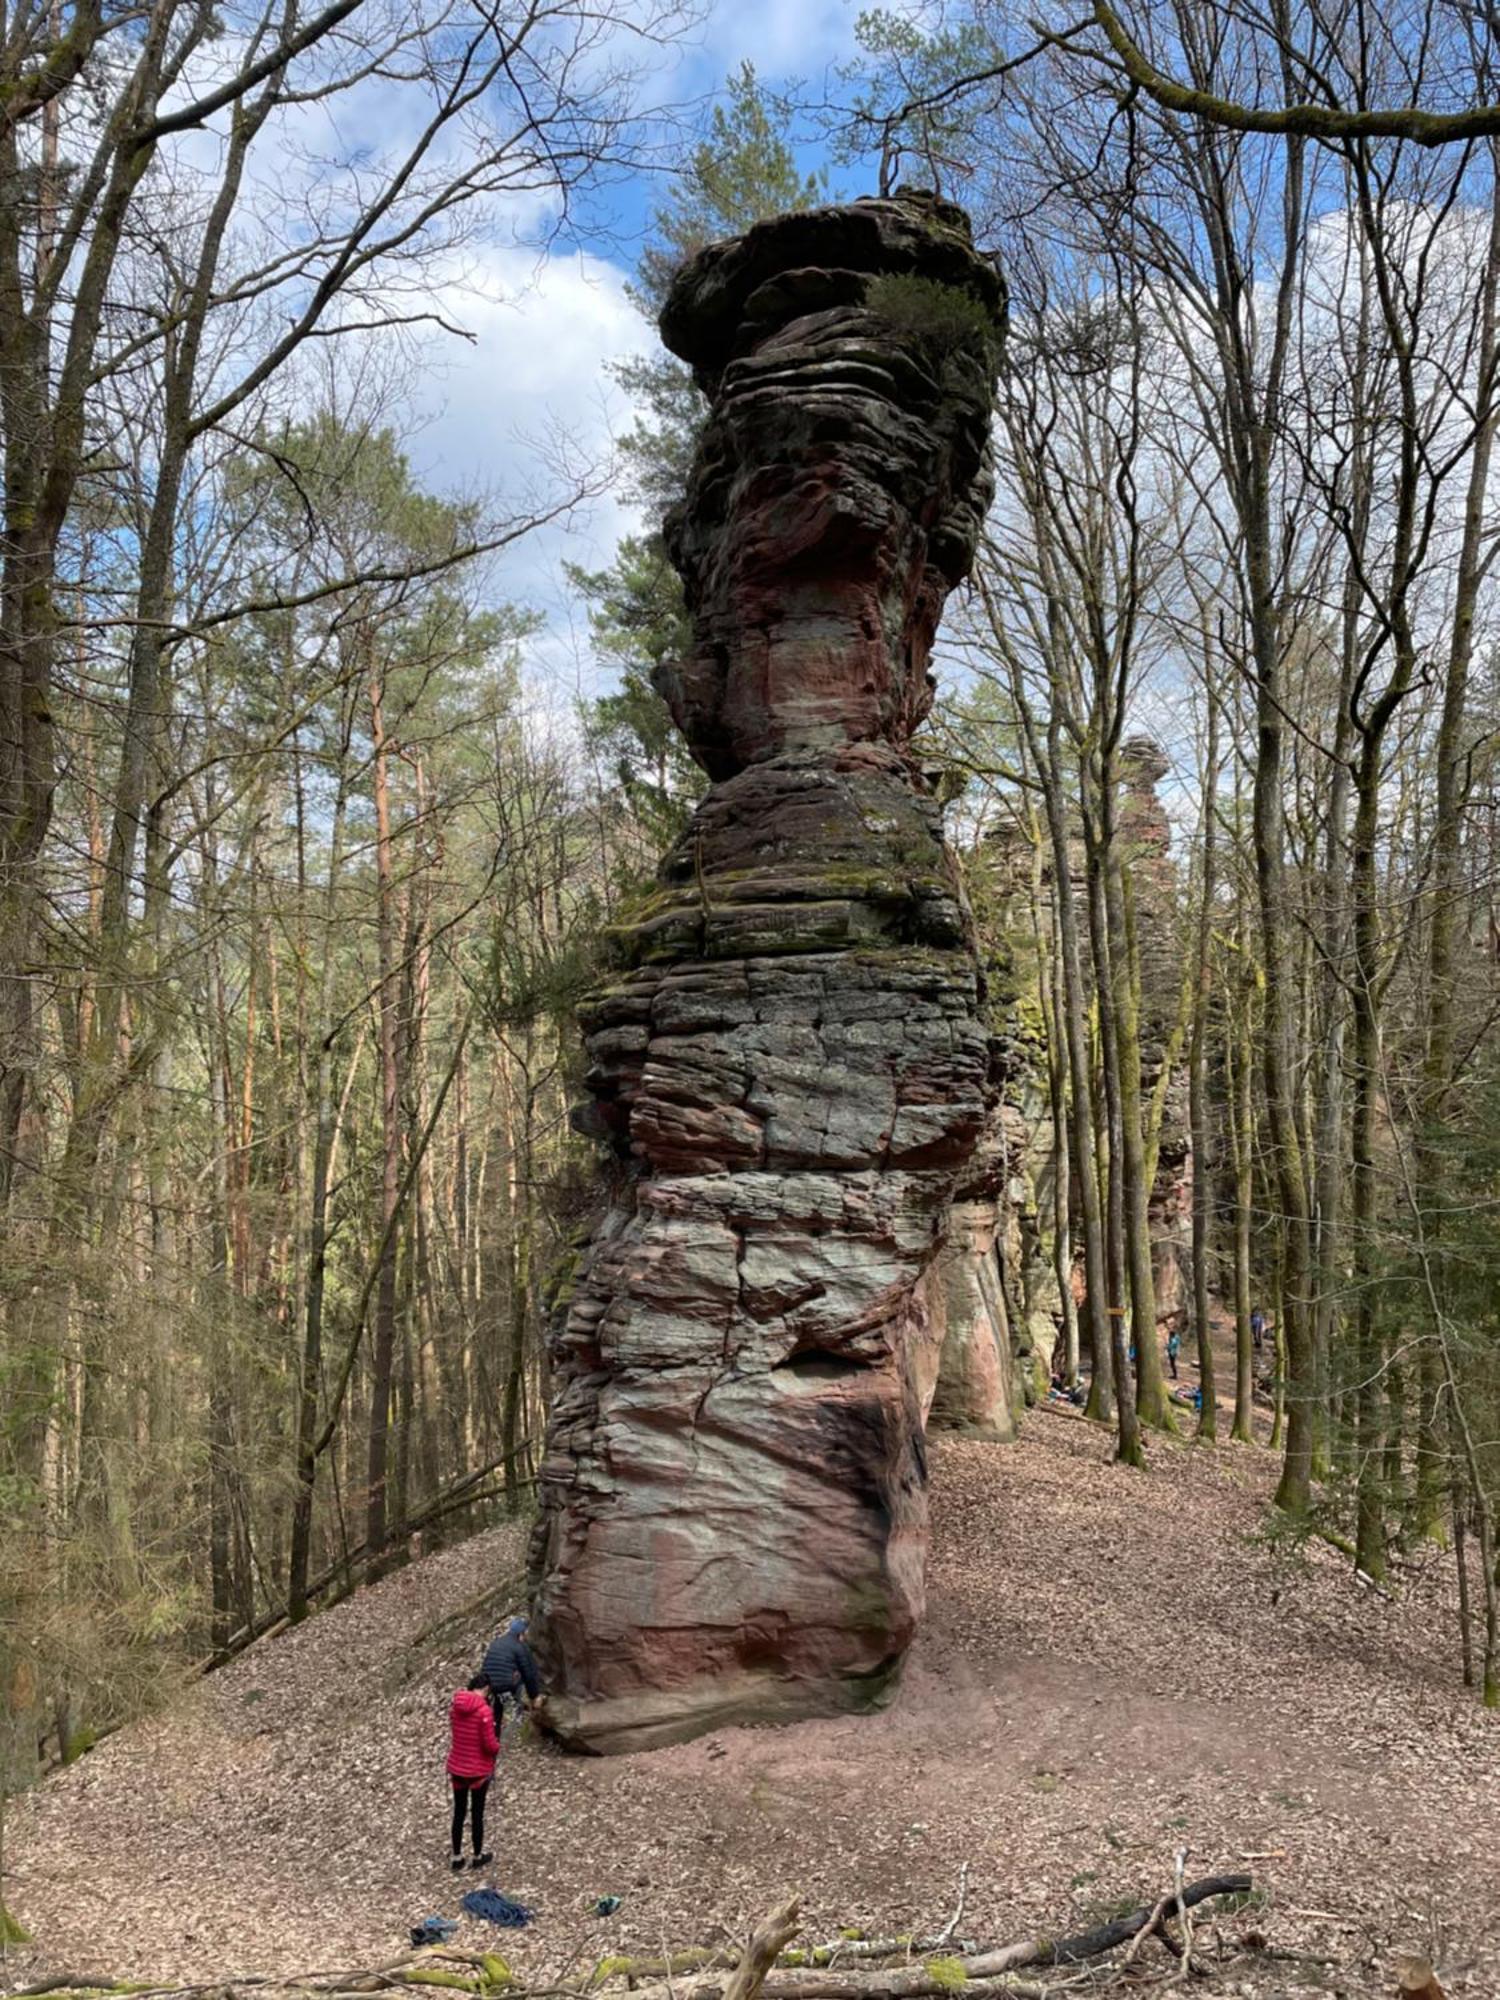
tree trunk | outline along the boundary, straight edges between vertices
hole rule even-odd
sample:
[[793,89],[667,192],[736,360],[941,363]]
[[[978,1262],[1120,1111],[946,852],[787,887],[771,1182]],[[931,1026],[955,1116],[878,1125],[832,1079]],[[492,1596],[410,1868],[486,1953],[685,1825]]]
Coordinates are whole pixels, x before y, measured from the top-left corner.
[[1283,1467],[1276,1493],[1277,1504],[1295,1517],[1306,1514],[1311,1497],[1314,1380],[1308,1320],[1309,1224],[1306,1182],[1296,1122],[1292,1008],[1281,818],[1283,715],[1277,622],[1270,584],[1269,534],[1255,536],[1250,559],[1258,586],[1256,706],[1258,751],[1255,768],[1252,816],[1265,978],[1262,1065],[1274,1178],[1283,1224],[1277,1340],[1286,1357],[1285,1401],[1287,1418]]
[[1054,895],[1061,967],[1075,1181],[1083,1231],[1085,1293],[1081,1315],[1093,1364],[1087,1414],[1102,1423],[1110,1420],[1111,1341],[1103,1222],[1093,1123],[1093,1098],[1081,946],[1072,877],[1065,807],[1059,791],[1055,735],[1045,768],[1044,793],[1053,861]]
[[1146,1153],[1145,1115],[1140,1058],[1140,985],[1130,906],[1130,889],[1116,817],[1114,773],[1108,772],[1101,790],[1102,872],[1110,961],[1108,1005],[1113,1021],[1121,1141],[1120,1162],[1132,1331],[1136,1350],[1136,1409],[1140,1422],[1158,1428],[1171,1428],[1158,1333],[1149,1209],[1151,1188]]
[[[371,1360],[366,1493],[366,1546],[371,1574],[378,1574],[388,1541],[387,1482],[390,1407],[397,1326],[397,1233],[394,1226],[400,1196],[401,1170],[400,1064],[398,1022],[400,991],[396,971],[397,916],[392,851],[389,787],[389,747],[385,731],[382,678],[371,656],[369,694],[372,740],[372,770],[376,828],[377,925],[380,978],[377,997],[382,1149],[381,1230],[371,1324]],[[362,641],[373,655],[373,636],[367,634]]]
[[[319,973],[312,1091],[315,1131],[307,1226],[302,1339],[295,1424],[295,1481],[288,1562],[288,1605],[291,1622],[300,1622],[307,1614],[317,1462],[316,1442],[321,1381],[328,1234],[328,1200],[337,1122],[334,1103],[334,1032],[331,1015],[334,956],[334,921],[341,875],[348,794],[344,776],[353,718],[352,705],[345,710],[338,763],[339,779],[334,799],[322,915],[322,957]],[[304,808],[298,764],[298,820],[301,827]]]
[[1254,1122],[1250,998],[1248,983],[1238,1008],[1230,1055],[1231,1095],[1228,1111],[1233,1167],[1234,1203],[1234,1286],[1236,1358],[1235,1406],[1231,1435],[1236,1442],[1253,1443],[1254,1344],[1251,1323],[1255,1302],[1252,1291],[1251,1247],[1253,1222]]
[[[1108,1157],[1106,1212],[1106,1258],[1110,1292],[1108,1305],[1110,1350],[1116,1409],[1119,1459],[1135,1466],[1143,1465],[1136,1391],[1129,1358],[1124,1299],[1126,1282],[1126,1183],[1116,1010],[1111,1002],[1114,980],[1103,883],[1103,861],[1097,831],[1092,832],[1086,792],[1083,811],[1088,856],[1088,902],[1090,931],[1099,994],[1098,1021]],[[1139,1354],[1140,1332],[1131,1329]]]
[[1073,1251],[1071,1213],[1070,1146],[1063,1027],[1065,1004],[1062,957],[1054,914],[1047,971],[1047,1055],[1050,1111],[1053,1213],[1053,1266],[1058,1290],[1064,1378],[1070,1388],[1077,1383],[1080,1364],[1079,1317],[1073,1291]]
[[[1434,1252],[1442,1232],[1445,1176],[1440,1136],[1454,1081],[1454,944],[1462,927],[1460,869],[1463,812],[1471,786],[1464,740],[1479,591],[1493,543],[1490,519],[1490,475],[1496,426],[1500,418],[1500,313],[1500,144],[1489,145],[1492,187],[1490,225],[1481,299],[1475,375],[1482,388],[1467,488],[1444,691],[1435,751],[1436,780],[1427,972],[1428,1022],[1420,1108],[1416,1185],[1429,1207],[1424,1233]],[[1440,1536],[1442,1500],[1448,1481],[1442,1403],[1441,1331],[1435,1327],[1421,1347],[1418,1365],[1414,1532],[1428,1539]],[[1444,1298],[1441,1255],[1432,1259],[1440,1307]]]
[[1207,1071],[1208,1030],[1212,982],[1212,914],[1216,883],[1216,842],[1218,719],[1216,689],[1207,684],[1208,724],[1202,806],[1200,905],[1195,946],[1196,971],[1189,1057],[1189,1120],[1193,1162],[1192,1199],[1192,1287],[1201,1397],[1197,1435],[1206,1441],[1217,1440],[1216,1384],[1209,1279],[1211,1204]]

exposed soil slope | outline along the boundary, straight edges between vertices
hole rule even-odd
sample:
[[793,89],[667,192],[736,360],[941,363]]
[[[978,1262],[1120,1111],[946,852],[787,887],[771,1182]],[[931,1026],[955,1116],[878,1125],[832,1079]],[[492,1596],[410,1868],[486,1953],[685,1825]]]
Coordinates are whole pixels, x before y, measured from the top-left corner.
[[[1070,1415],[1034,1412],[1017,1446],[946,1443],[936,1449],[930,1616],[896,1704],[881,1716],[731,1732],[688,1746],[606,1761],[571,1759],[531,1740],[506,1741],[496,1813],[497,1884],[537,1908],[536,1927],[498,1940],[511,1961],[561,1970],[602,1953],[697,1941],[800,1888],[817,1937],[850,1923],[921,1932],[947,1919],[962,1861],[972,1864],[965,1934],[992,1940],[1075,1927],[1166,1885],[1175,1849],[1191,1849],[1190,1873],[1253,1863],[1271,1901],[1252,1921],[1278,1946],[1319,1956],[1232,1968],[1218,1992],[1392,1994],[1397,1949],[1431,1950],[1452,1996],[1500,1994],[1500,1726],[1456,1686],[1448,1559],[1436,1556],[1390,1603],[1356,1585],[1342,1559],[1320,1546],[1294,1564],[1257,1538],[1272,1469],[1266,1452],[1157,1443],[1144,1476],[1110,1465],[1104,1436]],[[462,1887],[447,1867],[443,1765],[447,1696],[474,1668],[489,1621],[413,1649],[412,1636],[518,1565],[520,1530],[499,1529],[416,1566],[196,1686],[169,1714],[113,1738],[17,1807],[9,1829],[7,1899],[38,1940],[38,1952],[10,1962],[14,1983],[60,1968],[185,1977],[376,1963],[397,1953],[418,1916],[457,1909]],[[589,1912],[606,1891],[624,1899],[608,1922]]]

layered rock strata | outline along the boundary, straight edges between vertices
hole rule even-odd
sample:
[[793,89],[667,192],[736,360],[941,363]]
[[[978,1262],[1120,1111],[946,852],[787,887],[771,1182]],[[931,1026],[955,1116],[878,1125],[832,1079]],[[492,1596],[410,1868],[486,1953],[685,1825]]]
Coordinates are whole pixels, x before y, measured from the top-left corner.
[[693,369],[711,407],[684,503],[667,525],[696,635],[693,653],[665,677],[662,693],[713,786],[660,871],[660,889],[617,936],[620,977],[584,1009],[592,1100],[583,1122],[614,1149],[618,1183],[553,1336],[554,1401],[532,1554],[537,1633],[556,1732],[589,1750],[639,1749],[723,1722],[872,1706],[888,1693],[922,1608],[926,1534],[923,1359],[935,1340],[936,1257],[993,1097],[969,920],[939,818],[907,746],[931,699],[928,657],[945,596],[967,571],[989,496],[988,425],[1003,294],[956,208],[901,195],[777,219],[700,255],[677,278],[662,318],[663,338]]
[[945,1244],[921,1289],[931,1328],[925,1356],[921,1399],[926,1427],[1007,1442],[1015,1437],[1017,1390],[1013,1327],[1003,1277],[1001,1240],[1006,1224],[1007,1145],[1002,1119],[992,1116],[991,1129],[979,1145],[963,1183],[955,1188]]

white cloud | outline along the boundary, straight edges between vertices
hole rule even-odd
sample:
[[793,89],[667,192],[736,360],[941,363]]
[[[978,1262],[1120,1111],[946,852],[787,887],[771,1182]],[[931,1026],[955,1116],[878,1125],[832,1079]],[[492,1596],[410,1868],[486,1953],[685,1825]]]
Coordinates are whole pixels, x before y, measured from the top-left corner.
[[[513,505],[546,491],[545,460],[565,451],[569,464],[605,469],[634,412],[610,374],[610,362],[649,348],[652,336],[625,294],[626,275],[606,260],[583,253],[540,260],[522,249],[494,246],[480,253],[434,292],[433,309],[473,336],[473,344],[436,336],[426,344],[427,376],[412,387],[411,402],[424,426],[410,448],[417,471],[440,491],[491,491]],[[602,568],[620,536],[638,525],[634,513],[611,491],[583,505],[566,521],[537,531],[503,555],[494,576],[495,591],[546,613],[550,630],[538,650],[538,664],[552,682],[569,689],[592,684],[586,643],[561,570],[565,561]]]
[[704,24],[703,51],[721,76],[748,58],[766,81],[813,74],[828,64],[848,59],[855,53],[854,24],[865,2],[852,0],[717,0]]
[[[472,337],[472,343],[435,332],[414,342],[411,379],[397,394],[419,427],[407,446],[417,473],[437,491],[491,493],[517,505],[544,488],[547,451],[566,438],[569,463],[603,467],[634,415],[610,373],[611,362],[653,349],[655,337],[626,297],[627,273],[604,256],[588,252],[540,254],[521,239],[528,228],[543,238],[556,201],[549,195],[500,203],[488,241],[470,241],[459,264],[432,271],[424,300],[402,299],[401,310],[424,306]],[[749,58],[767,83],[815,75],[854,52],[855,0],[711,0],[697,34],[664,46],[656,85],[670,95],[718,87],[727,73]],[[640,527],[635,511],[609,491],[576,510],[568,521],[539,531],[503,554],[492,576],[493,592],[540,610],[549,628],[534,650],[538,671],[556,694],[599,690],[583,613],[563,574],[564,562],[602,568],[622,535]],[[337,134],[301,135],[309,150],[338,157],[342,149]]]

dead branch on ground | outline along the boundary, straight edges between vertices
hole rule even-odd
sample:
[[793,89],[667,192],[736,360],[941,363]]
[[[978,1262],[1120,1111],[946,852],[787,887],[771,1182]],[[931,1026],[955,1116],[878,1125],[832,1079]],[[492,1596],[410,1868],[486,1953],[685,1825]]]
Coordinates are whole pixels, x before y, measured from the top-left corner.
[[[1189,1953],[1163,1929],[1167,1921],[1178,1920],[1190,1945],[1187,1911],[1214,1898],[1245,1895],[1254,1888],[1251,1874],[1228,1874],[1183,1884],[1180,1866],[1174,1884],[1156,1903],[1064,1939],[1039,1936],[996,1947],[952,1946],[914,1961],[912,1940],[849,1941],[827,1950],[906,1957],[909,1962],[890,1968],[798,1965],[788,1947],[798,1928],[799,1902],[795,1897],[762,1920],[741,1952],[709,1955],[719,1968],[685,1978],[671,1976],[690,1954],[671,1954],[661,1984],[637,1984],[641,1960],[606,1960],[587,1990],[594,1994],[624,1981],[633,1989],[633,2000],[944,2000],[960,1978],[972,2000],[991,1994],[1013,2000],[1045,2000],[1049,1988],[1010,1977],[1020,1969],[1075,1966],[1127,1945],[1127,1966],[1149,1936],[1159,1936],[1186,1965]],[[584,1999],[577,1989],[545,1980],[534,1987],[497,1970],[497,1957],[438,1946],[379,1967],[297,1975],[233,1975],[191,1984],[143,1987],[102,1974],[60,1974],[18,1991],[13,2000],[43,2000],[47,1995],[131,1993],[131,2000],[190,2000],[207,1993],[228,2000],[239,1992],[339,2000],[358,1994],[444,1988],[481,1997],[507,1993],[512,2000]],[[1403,1988],[1407,2000],[1443,2000],[1428,1967],[1429,1985]],[[934,1943],[943,1943],[962,1916],[962,1884],[959,1908]],[[440,1971],[442,1960],[465,1971]]]
[[724,1990],[724,2000],[753,2000],[761,1990],[768,1973],[799,1929],[800,1899],[794,1895],[785,1904],[765,1918],[752,1934],[739,1963]]

